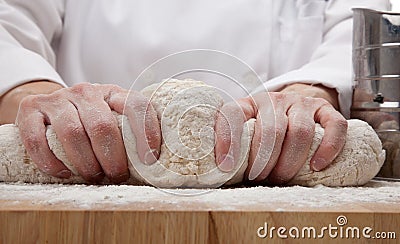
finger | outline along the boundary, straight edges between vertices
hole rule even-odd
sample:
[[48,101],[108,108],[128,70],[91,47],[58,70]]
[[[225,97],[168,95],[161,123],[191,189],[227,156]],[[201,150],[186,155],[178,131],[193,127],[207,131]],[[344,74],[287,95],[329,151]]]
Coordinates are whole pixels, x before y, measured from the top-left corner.
[[160,124],[156,112],[148,99],[138,92],[133,91],[129,91],[129,93],[115,90],[110,97],[108,103],[112,109],[119,113],[127,115],[132,130],[137,140],[137,149],[140,160],[146,164],[152,164],[157,161],[160,153],[161,141],[161,133]]
[[[127,159],[121,133],[118,127],[118,122],[107,104],[101,97],[97,97],[98,99],[89,100],[90,105],[85,102],[77,104],[80,118],[90,140],[93,151],[105,174],[113,183],[120,183],[126,181],[129,177],[129,173]],[[95,106],[96,109],[91,109],[91,106]]]
[[268,178],[271,183],[278,184],[282,184],[288,182],[296,175],[306,162],[309,151],[310,150],[314,134],[315,123],[313,119],[313,112],[308,112],[309,106],[302,104],[295,104],[288,110],[288,129],[282,146],[282,150],[277,163]]
[[[262,181],[266,179],[276,164],[280,155],[283,142],[285,137],[287,126],[288,120],[286,114],[281,114],[278,116],[270,116],[274,121],[267,122],[265,126],[257,125],[259,123],[259,119],[257,116],[256,126],[249,157],[249,162],[250,168],[257,167],[262,170],[259,175],[255,174],[251,176],[249,175],[250,180],[254,179],[257,181]],[[261,156],[260,149],[261,146],[266,148],[265,151],[267,151],[267,148],[272,148],[269,158],[266,156]],[[267,138],[262,142],[262,137]],[[275,134],[275,140],[273,139]],[[259,129],[263,127],[264,129]],[[260,131],[263,130],[264,133]]]
[[83,126],[78,113],[74,105],[67,100],[60,100],[59,105],[53,103],[51,107],[44,105],[44,108],[55,132],[60,141],[68,159],[82,178],[89,182],[98,182],[102,180],[104,176],[103,171],[96,158],[93,152],[92,146]]
[[286,111],[291,103],[282,93],[269,93],[261,96],[257,96],[255,101],[258,105],[258,111],[256,125],[249,157],[249,166],[247,172],[250,180],[262,181],[266,179],[275,165],[279,157],[281,150],[287,127],[287,120]]
[[324,135],[322,139],[321,143],[318,148],[311,160],[311,168],[316,171],[322,170],[328,166],[338,155],[342,150],[345,144],[348,125],[346,119],[337,111],[329,104],[327,104],[320,107],[317,111],[315,115],[315,121],[319,122],[324,129]]
[[34,102],[31,96],[25,98],[21,103],[16,122],[19,128],[19,132],[24,145],[28,154],[37,167],[46,174],[60,178],[69,178],[71,175],[71,171],[59,160],[56,157],[50,149],[47,142],[46,133],[45,119],[42,113],[37,110],[30,107]]
[[252,117],[255,115],[252,107],[245,100],[237,102],[231,102],[224,105],[222,107],[218,113],[215,126],[216,139],[215,151],[216,165],[223,171],[228,172],[234,169],[235,165],[237,165],[240,155],[240,144],[243,125],[247,119]]

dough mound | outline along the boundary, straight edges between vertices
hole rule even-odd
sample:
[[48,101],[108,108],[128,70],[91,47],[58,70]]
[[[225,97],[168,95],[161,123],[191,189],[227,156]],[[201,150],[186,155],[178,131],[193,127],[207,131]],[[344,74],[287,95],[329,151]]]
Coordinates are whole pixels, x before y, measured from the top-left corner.
[[121,122],[125,145],[130,163],[131,174],[145,183],[161,187],[216,187],[228,182],[232,184],[242,181],[244,172],[247,166],[249,146],[253,135],[254,121],[247,122],[244,126],[241,144],[241,154],[240,163],[230,172],[223,172],[216,166],[214,152],[214,129],[217,113],[223,104],[223,99],[218,93],[216,88],[207,85],[201,81],[169,79],[159,84],[154,84],[144,89],[140,92],[149,98],[157,113],[158,118],[161,123],[162,141],[160,156],[158,161],[150,166],[140,162],[136,149],[136,139],[131,131],[127,120],[123,116]]
[[[135,138],[128,126],[123,126],[125,145],[130,159],[134,164],[130,165],[131,173],[138,179],[146,183],[161,187],[215,187],[225,183],[230,184],[237,183],[243,180],[244,172],[248,165],[248,154],[254,130],[255,119],[248,121],[244,126],[242,135],[240,164],[231,172],[227,173],[221,171],[215,166],[214,151],[214,136],[212,128],[214,127],[217,112],[223,104],[223,100],[218,94],[216,89],[199,81],[189,80],[168,80],[161,84],[156,84],[143,89],[141,93],[150,98],[160,120],[163,138],[159,161],[150,166],[140,163],[136,150],[136,143]],[[306,163],[299,172],[291,181],[289,185],[313,186],[319,184],[330,186],[356,186],[365,184],[377,174],[385,159],[385,152],[382,148],[382,144],[374,130],[367,123],[360,120],[348,120],[349,129],[347,134],[346,143],[342,152],[328,168],[319,172],[312,171],[310,167],[310,160],[321,142],[325,130],[318,123],[315,128],[315,135]]]
[[296,184],[304,186],[313,186],[318,184],[322,184],[328,186],[355,186],[364,185],[378,173],[384,162],[385,158],[385,152],[382,148],[381,142],[372,127],[366,122],[359,120],[348,120],[348,131],[345,145],[342,151],[329,167],[321,171],[317,172],[310,169],[310,162],[311,158],[317,149],[322,140],[324,134],[324,130],[318,123],[315,128],[315,134],[313,139],[313,143],[308,156],[307,162],[295,177],[289,184]]
[[[136,139],[131,130],[127,118],[122,115],[116,115],[119,122],[129,160],[129,168],[131,176],[126,184],[147,184],[159,187],[214,187],[241,182],[248,164],[249,150],[254,131],[255,120],[251,119],[244,124],[241,141],[239,164],[230,172],[224,172],[216,167],[214,156],[214,127],[217,113],[223,104],[223,100],[218,93],[216,88],[207,85],[200,81],[188,80],[170,80],[144,88],[141,92],[150,99],[160,121],[163,138],[159,160],[150,166],[140,162],[136,148]],[[342,152],[329,167],[322,171],[315,172],[310,169],[309,161],[321,142],[325,130],[318,123],[315,128],[315,134],[307,162],[289,184],[293,185],[312,186],[319,184],[330,186],[356,186],[365,184],[377,174],[385,159],[385,152],[382,148],[382,144],[374,130],[365,122],[358,120],[349,120],[346,143]],[[68,160],[61,144],[50,125],[47,128],[46,136],[51,150],[74,174],[70,179],[61,179],[49,176],[38,170],[27,154],[15,125],[1,125],[0,130],[0,181],[9,182],[20,181],[34,183],[85,183]],[[110,183],[106,177],[103,184]]]

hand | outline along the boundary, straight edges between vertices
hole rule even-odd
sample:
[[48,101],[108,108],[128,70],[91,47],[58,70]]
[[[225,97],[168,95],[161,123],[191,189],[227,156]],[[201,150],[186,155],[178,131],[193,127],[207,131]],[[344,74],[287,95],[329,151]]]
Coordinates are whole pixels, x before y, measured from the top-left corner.
[[[63,163],[57,159],[48,146],[46,138],[46,125],[51,124],[66,153],[67,157],[82,177],[89,182],[97,182],[103,179],[105,174],[114,184],[126,181],[129,177],[127,158],[121,134],[115,117],[111,110],[128,115],[133,132],[138,140],[137,149],[142,162],[152,163],[157,160],[161,142],[161,135],[159,123],[155,111],[146,97],[137,92],[130,92],[114,85],[96,85],[85,83],[62,89],[47,95],[34,95],[25,97],[20,104],[20,109],[17,116],[17,124],[19,128],[21,137],[28,153],[41,171],[56,177],[69,178],[71,173]],[[124,110],[125,101],[127,105]]]
[[263,92],[251,97],[242,98],[235,103],[228,103],[223,106],[217,118],[216,129],[217,139],[215,148],[217,163],[221,169],[230,170],[237,163],[240,151],[240,138],[244,122],[252,118],[256,118],[255,131],[251,146],[247,174],[250,180],[263,181],[267,179],[274,184],[283,184],[291,180],[305,164],[314,135],[315,122],[320,123],[325,129],[323,140],[311,160],[311,170],[319,171],[328,166],[337,156],[341,151],[344,145],[347,131],[347,121],[331,104],[324,99],[307,97],[294,92]]

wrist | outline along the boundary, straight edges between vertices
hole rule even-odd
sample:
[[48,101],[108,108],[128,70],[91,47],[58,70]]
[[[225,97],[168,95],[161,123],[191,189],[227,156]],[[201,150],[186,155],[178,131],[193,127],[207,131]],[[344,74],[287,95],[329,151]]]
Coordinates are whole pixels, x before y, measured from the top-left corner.
[[339,110],[338,94],[336,90],[336,89],[326,87],[322,85],[318,84],[314,85],[315,84],[297,83],[293,83],[295,84],[288,85],[279,91],[285,93],[289,93],[293,92],[307,97],[322,98],[328,101],[335,109]]
[[0,98],[0,124],[10,123],[14,123],[19,106],[19,104],[23,98],[29,95],[48,94],[53,92],[64,87],[62,85],[49,81],[33,81],[31,82],[22,84],[22,85],[15,87],[4,94]]

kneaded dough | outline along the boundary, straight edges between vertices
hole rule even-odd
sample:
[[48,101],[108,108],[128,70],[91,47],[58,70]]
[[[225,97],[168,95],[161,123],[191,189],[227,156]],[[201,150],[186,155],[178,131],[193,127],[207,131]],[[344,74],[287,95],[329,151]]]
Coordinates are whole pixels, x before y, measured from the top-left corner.
[[247,164],[250,145],[254,128],[254,120],[248,121],[243,128],[239,163],[229,172],[223,172],[216,166],[214,152],[214,129],[217,113],[223,104],[223,99],[218,93],[216,88],[207,85],[201,81],[189,80],[179,80],[171,79],[158,84],[154,84],[144,89],[140,92],[149,98],[156,112],[161,123],[162,141],[159,159],[156,163],[149,165],[143,164],[139,159],[136,148],[136,139],[131,130],[126,117],[121,117],[121,121],[124,141],[130,163],[129,167],[132,175],[148,184],[161,187],[215,187],[225,184],[233,184],[242,181]]
[[[251,119],[244,124],[241,141],[239,164],[230,172],[223,172],[216,167],[214,156],[214,128],[217,112],[224,103],[216,89],[199,81],[189,80],[170,80],[145,88],[141,93],[150,98],[160,120],[163,138],[159,160],[152,165],[146,165],[140,162],[136,149],[136,139],[130,128],[127,118],[122,115],[116,115],[119,122],[129,160],[129,168],[131,177],[126,184],[148,184],[160,187],[213,187],[241,182],[248,164],[249,150],[254,131],[255,120]],[[374,130],[365,122],[358,120],[348,120],[349,124],[346,143],[342,152],[329,167],[322,171],[315,172],[310,169],[309,161],[320,144],[324,131],[317,123],[315,130],[315,134],[307,162],[300,171],[289,184],[296,184],[304,186],[312,186],[318,184],[329,186],[352,186],[363,185],[377,174],[385,159],[385,152],[382,148],[382,144]],[[9,182],[20,181],[34,183],[84,183],[85,181],[80,177],[66,156],[61,144],[50,126],[48,126],[46,134],[49,145],[53,152],[74,174],[70,179],[61,179],[49,176],[38,170],[27,154],[15,125],[1,125],[0,130],[0,181]],[[108,180],[104,179],[104,184],[110,184]]]
[[381,142],[372,127],[367,123],[362,120],[348,120],[348,129],[345,146],[342,151],[330,166],[319,172],[311,170],[310,165],[310,161],[322,140],[324,133],[324,129],[317,123],[312,145],[306,163],[290,183],[291,185],[296,184],[304,186],[313,186],[318,184],[322,184],[328,186],[356,186],[363,185],[373,178],[379,171],[383,164],[385,159],[385,152],[382,148]]
[[[131,173],[141,180],[153,185],[165,187],[187,186],[194,187],[216,186],[224,183],[228,178],[232,178],[228,185],[242,181],[245,169],[248,165],[248,154],[254,130],[255,120],[251,120],[246,123],[242,134],[240,163],[231,174],[227,174],[215,167],[214,152],[214,137],[213,133],[206,135],[203,143],[207,143],[203,148],[199,136],[201,128],[214,128],[216,111],[222,106],[223,101],[214,88],[206,85],[202,82],[191,80],[168,80],[160,85],[158,84],[145,88],[142,93],[151,99],[152,104],[156,110],[162,125],[163,139],[159,161],[151,166],[136,164],[131,169]],[[382,148],[382,144],[374,130],[367,123],[360,120],[348,120],[349,127],[345,145],[342,152],[329,167],[319,172],[312,171],[310,167],[310,160],[322,140],[324,129],[317,123],[312,146],[306,163],[295,177],[288,183],[292,185],[313,186],[319,184],[330,186],[352,186],[363,185],[375,176],[379,171],[385,159],[385,152]],[[127,148],[129,158],[134,162],[139,162],[136,150],[135,139],[128,126],[123,126],[125,144]],[[188,158],[198,158],[193,161]],[[141,172],[138,175],[137,169]]]

